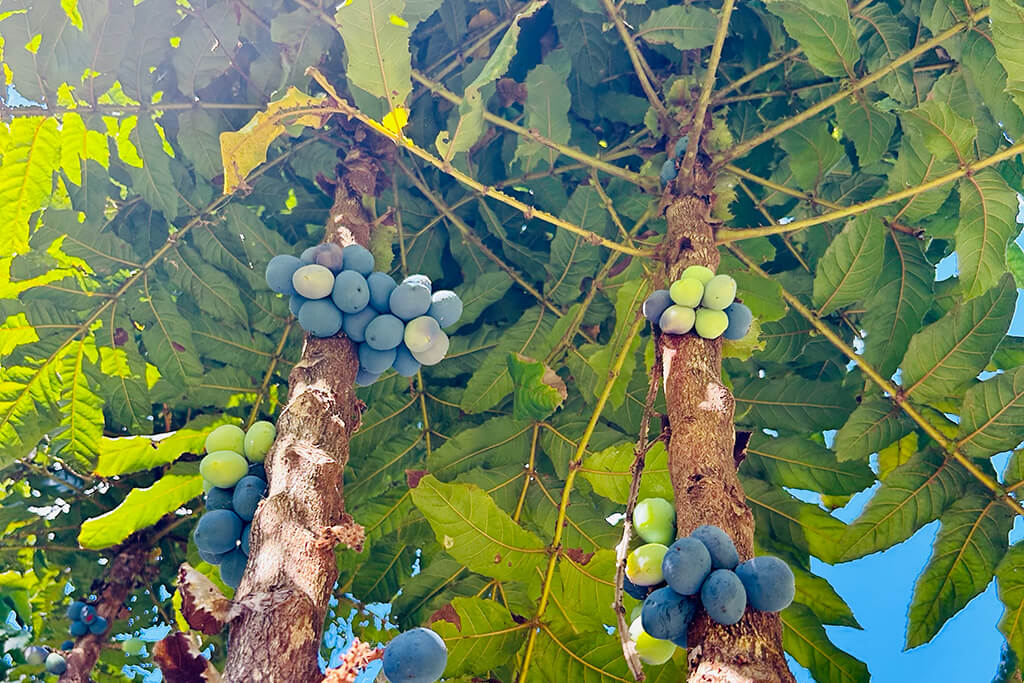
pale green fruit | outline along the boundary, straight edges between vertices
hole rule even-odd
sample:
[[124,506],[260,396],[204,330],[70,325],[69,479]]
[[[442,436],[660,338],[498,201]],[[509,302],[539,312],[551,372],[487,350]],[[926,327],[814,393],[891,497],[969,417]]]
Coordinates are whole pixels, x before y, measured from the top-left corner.
[[253,462],[262,462],[274,441],[276,437],[276,428],[274,424],[268,421],[258,421],[251,426],[245,435],[244,442],[244,453],[247,459]]
[[236,452],[227,450],[221,450],[210,453],[204,457],[200,463],[200,472],[203,478],[219,488],[232,488],[248,471],[248,462],[243,456]]
[[698,335],[706,339],[716,339],[725,331],[729,323],[727,314],[724,311],[703,308],[696,310],[695,329]]
[[661,583],[664,579],[662,568],[662,564],[668,549],[664,544],[654,543],[648,543],[635,549],[627,556],[626,565],[626,575],[630,581],[638,586],[649,586]]
[[677,305],[673,305],[666,309],[659,320],[659,326],[663,332],[671,334],[685,334],[691,330],[695,321],[695,314],[694,309]]
[[244,444],[245,432],[239,427],[235,425],[221,425],[212,431],[207,437],[205,441],[205,449],[207,453],[226,450],[235,452],[241,455],[244,451]]
[[633,515],[633,523],[639,536],[648,543],[659,543],[667,546],[675,540],[675,521],[676,513],[672,503],[662,498],[645,498],[636,505]]
[[429,316],[420,316],[406,323],[404,331],[404,343],[411,353],[423,353],[437,344],[442,333],[441,328],[437,320]]
[[734,302],[737,289],[736,281],[731,277],[727,275],[716,275],[705,285],[703,297],[701,301],[701,306],[711,309],[722,311]]
[[630,636],[635,644],[639,658],[646,664],[655,665],[663,664],[671,658],[677,646],[671,641],[655,638],[644,631],[642,626],[641,619],[637,617],[629,627]]
[[714,272],[705,266],[699,265],[691,265],[684,270],[680,277],[681,278],[689,278],[698,280],[705,287],[714,276]]
[[672,284],[670,288],[670,295],[673,302],[678,305],[693,308],[699,305],[704,293],[704,286],[699,280],[692,278],[681,278]]

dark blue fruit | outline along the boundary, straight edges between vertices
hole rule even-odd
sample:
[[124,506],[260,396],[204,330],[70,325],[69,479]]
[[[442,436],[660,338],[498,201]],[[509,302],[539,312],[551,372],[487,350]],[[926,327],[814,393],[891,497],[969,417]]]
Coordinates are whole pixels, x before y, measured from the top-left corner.
[[242,533],[240,547],[241,551],[247,556],[249,555],[250,549],[251,524],[247,524],[244,528]]
[[201,559],[209,564],[216,565],[220,564],[224,557],[228,553],[210,553],[198,548],[198,553]]
[[97,617],[97,613],[95,608],[91,605],[87,605],[82,609],[80,619],[81,622],[89,626]]
[[389,298],[392,291],[396,288],[397,284],[391,276],[384,272],[376,271],[366,277],[370,292],[370,298],[369,305],[379,313],[386,313],[390,312],[389,305]]
[[642,307],[643,314],[648,321],[655,325],[657,325],[662,315],[667,308],[674,305],[668,290],[662,289],[653,292],[644,303]]
[[406,325],[398,317],[388,314],[376,316],[365,329],[365,342],[370,348],[380,351],[397,348],[402,341]]
[[207,511],[222,509],[231,509],[232,505],[232,499],[235,488],[229,488],[213,487],[206,495],[206,505]]
[[88,632],[89,626],[80,620],[75,620],[70,623],[69,631],[72,636],[79,637],[84,636]]
[[342,329],[352,342],[361,342],[365,341],[365,333],[366,327],[379,315],[372,307],[368,306],[357,313],[344,316]]
[[248,472],[249,475],[256,476],[266,481],[267,480],[267,476],[264,463],[262,462],[257,462],[249,465]]
[[237,588],[242,578],[248,558],[240,549],[236,549],[227,554],[220,565],[220,575],[221,579],[224,583],[232,588]]
[[89,626],[90,633],[97,635],[105,633],[108,627],[108,622],[103,616],[97,616]]
[[343,270],[343,251],[342,247],[334,243],[324,243],[315,248],[314,255],[314,263],[326,267],[336,274]]
[[692,531],[691,536],[701,541],[709,551],[713,569],[734,569],[739,562],[738,553],[732,540],[727,533],[717,526],[709,525],[703,525]]
[[355,384],[360,387],[364,387],[369,386],[376,382],[380,377],[382,373],[373,373],[361,368],[357,372],[355,380]]
[[65,673],[67,669],[66,661],[63,656],[55,652],[50,652],[45,659],[45,667],[47,672],[52,674],[61,675]]
[[394,362],[396,355],[395,348],[383,350],[374,349],[364,342],[358,346],[358,355],[361,369],[365,370],[370,373],[379,375],[391,367]]
[[301,307],[298,318],[301,327],[314,336],[322,338],[334,336],[341,330],[343,320],[341,312],[329,299],[318,300],[308,301]]
[[404,282],[391,292],[389,299],[389,307],[392,314],[403,320],[407,321],[427,313],[431,304],[431,292],[429,288],[414,282]]
[[664,162],[660,171],[660,179],[663,184],[667,184],[676,178],[677,174],[676,162],[672,158]]
[[665,587],[652,592],[644,601],[641,613],[642,625],[645,632],[656,638],[667,640],[674,640],[685,635],[696,610],[696,601],[691,597],[677,593],[669,587]]
[[625,593],[638,600],[644,600],[655,587],[653,586],[640,586],[630,581],[629,578],[624,576],[623,581],[623,589]]
[[319,245],[315,245],[305,249],[300,255],[299,259],[302,265],[309,265],[315,263],[315,256],[318,249]]
[[371,274],[374,268],[374,258],[371,252],[363,246],[355,244],[344,247],[344,269],[355,271],[365,277]]
[[749,604],[755,609],[770,612],[779,612],[790,605],[795,595],[795,580],[792,570],[783,560],[773,556],[759,556],[746,561],[736,567],[735,572],[744,586]]
[[688,136],[684,136],[678,139],[675,144],[673,150],[673,158],[678,160],[682,157],[686,150],[688,145]]
[[295,271],[304,264],[299,259],[291,255],[282,254],[274,257],[268,262],[265,273],[267,284],[275,292],[290,296],[295,293],[292,280]]
[[744,338],[749,330],[753,319],[752,311],[742,303],[734,302],[724,310],[728,318],[728,326],[722,336],[730,340],[739,340]]
[[310,300],[296,293],[289,298],[289,310],[293,316],[298,317],[302,305]]
[[663,560],[662,569],[665,579],[669,586],[678,593],[685,595],[694,595],[699,592],[703,583],[711,569],[711,558],[707,549],[701,541],[688,537],[677,539],[669,548]]
[[251,521],[258,505],[266,492],[267,484],[265,480],[255,476],[247,475],[238,482],[235,487],[232,502],[235,513],[244,521]]
[[726,569],[717,569],[710,574],[701,588],[700,594],[701,602],[711,619],[722,625],[731,625],[737,623],[742,617],[746,607],[746,594],[743,584],[737,575],[733,571]]
[[70,640],[67,640],[62,642],[60,649],[64,651],[68,651],[74,648],[74,642]]
[[435,319],[442,328],[447,328],[455,324],[460,318],[463,312],[463,302],[455,292],[450,290],[440,290],[432,293],[431,298],[431,304],[428,310],[427,314]]
[[209,553],[227,553],[235,548],[242,531],[243,523],[240,517],[231,510],[214,510],[206,513],[200,518],[193,535],[197,547]]
[[369,303],[369,289],[366,279],[359,273],[353,270],[345,270],[337,275],[333,291],[331,296],[337,308],[346,314],[360,313]]
[[70,603],[66,611],[67,618],[72,621],[80,620],[82,611],[87,606],[84,602],[76,600]]
[[448,653],[444,641],[432,630],[420,627],[400,634],[386,645],[383,657],[383,672],[391,683],[428,683],[440,679],[446,666]]
[[393,367],[400,376],[407,377],[412,377],[419,371],[421,364],[413,357],[411,353],[405,345],[401,343],[396,350],[396,356]]

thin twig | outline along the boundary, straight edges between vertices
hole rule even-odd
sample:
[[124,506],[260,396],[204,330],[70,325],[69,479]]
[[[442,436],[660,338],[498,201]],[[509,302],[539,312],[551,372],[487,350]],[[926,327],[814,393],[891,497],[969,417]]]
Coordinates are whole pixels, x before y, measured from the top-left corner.
[[641,54],[621,17],[619,12],[611,0],[601,0],[608,15],[614,24],[623,42],[632,63],[641,87],[650,103],[658,113],[659,117],[665,124],[669,124],[672,120],[665,106],[661,101],[648,76],[649,67]]

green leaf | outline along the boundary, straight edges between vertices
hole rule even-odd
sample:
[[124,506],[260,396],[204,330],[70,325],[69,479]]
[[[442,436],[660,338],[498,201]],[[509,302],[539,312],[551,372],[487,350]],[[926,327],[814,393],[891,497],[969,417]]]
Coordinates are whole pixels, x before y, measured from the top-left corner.
[[474,674],[494,669],[506,663],[521,645],[523,638],[521,631],[524,627],[515,623],[508,610],[495,601],[477,597],[455,597],[451,603],[454,613],[430,625],[445,641],[448,651],[448,657],[444,675],[448,678],[464,674]]
[[553,584],[552,599],[560,612],[579,631],[599,630],[606,624],[615,624],[616,618],[612,605],[614,597],[615,551],[603,548],[591,556],[584,554],[573,556],[563,553],[557,566],[558,575]]
[[24,117],[15,119],[10,123],[9,134],[4,142],[2,160],[0,164],[0,222],[4,227],[5,238],[0,249],[0,256],[26,252],[29,245],[29,217],[46,203],[51,194],[53,173],[60,165],[61,138],[56,119],[51,117]]
[[83,522],[79,536],[79,542],[84,548],[97,549],[105,548],[118,544],[135,532],[152,526],[165,515],[173,512],[186,503],[202,494],[202,478],[198,473],[195,464],[181,464],[171,468],[156,482],[147,488],[133,489],[116,508],[104,514]]
[[860,56],[848,8],[843,0],[818,0],[797,2],[792,0],[768,0],[765,5],[774,14],[782,19],[787,33],[799,43],[811,65],[828,76],[855,76],[854,67]]
[[865,300],[863,322],[867,335],[864,351],[864,359],[884,376],[891,376],[905,353],[912,335],[919,330],[926,314],[932,305],[934,284],[934,268],[927,260],[920,242],[908,235],[888,230],[882,267],[872,295]]
[[1013,514],[1001,501],[988,495],[972,494],[958,500],[940,517],[941,527],[934,544],[932,557],[917,581],[910,606],[906,643],[906,648],[912,648],[930,641],[950,618],[957,613],[986,588],[992,579],[997,566],[1007,551],[1008,537],[1013,521]]
[[[1017,0],[991,0],[992,37],[994,41],[996,54],[1008,75],[1006,91],[1016,102],[1024,112],[1024,45],[1021,44],[1020,37],[1024,31],[1024,6]],[[1015,646],[1015,650],[1019,653],[1023,650]]]
[[429,522],[444,550],[450,555],[473,571],[500,580],[531,582],[539,580],[539,573],[546,562],[547,552],[543,542],[533,534],[520,527],[481,489],[475,485],[454,483],[446,484],[427,474],[412,491],[413,501]]
[[184,426],[170,433],[156,435],[152,438],[144,436],[116,437],[103,437],[99,455],[94,472],[97,476],[110,477],[143,471],[172,463],[185,453],[202,454],[204,450],[204,442],[210,431],[223,424],[237,424],[239,421],[225,416],[203,415],[194,419]]
[[952,310],[936,322],[924,328],[912,337],[902,364],[902,383],[905,393],[921,403],[943,398],[954,392],[976,376],[987,364],[993,352],[1007,331],[1013,312],[1017,293],[1011,275],[1005,274],[997,285],[984,294],[968,301],[957,304]]
[[[509,275],[503,271],[495,268],[487,270],[477,275],[460,287],[458,293],[463,302],[463,315],[452,329],[457,330],[466,325],[472,325],[487,307],[502,300],[514,282]],[[392,248],[389,243],[388,249]]]
[[850,524],[840,544],[840,560],[845,562],[888,548],[908,538],[921,527],[937,518],[961,496],[965,481],[963,471],[937,451],[929,450],[918,454],[889,474],[856,520]]
[[827,315],[837,309],[867,298],[875,293],[874,285],[882,270],[886,238],[886,228],[880,219],[870,214],[862,214],[847,223],[840,234],[830,243],[818,265],[814,281],[813,300],[819,311],[819,315]]
[[514,352],[508,356],[507,365],[514,389],[513,417],[518,420],[542,420],[556,410],[565,400],[568,394],[565,383],[553,370],[543,363]]
[[60,387],[56,364],[48,363],[37,367],[15,366],[0,368],[0,467],[5,467],[16,459],[29,453],[37,444],[45,432],[55,426],[59,418],[58,404]]
[[866,665],[837,647],[832,643],[821,623],[809,607],[798,602],[779,613],[783,626],[783,644],[785,649],[798,663],[807,668],[817,681],[869,681],[870,676]]
[[854,410],[855,404],[852,396],[838,384],[809,380],[796,376],[787,376],[769,381],[753,378],[736,379],[734,392],[736,403],[736,420],[738,424],[804,433],[811,430],[828,429],[840,426]]
[[[548,276],[545,286],[545,295],[557,304],[564,305],[580,299],[583,281],[594,277],[602,263],[602,249],[589,241],[586,237],[558,229],[551,242],[549,260],[546,267]],[[581,185],[573,193],[560,217],[598,235],[606,235],[610,223],[607,212],[597,191],[590,185]]]
[[[873,3],[865,7],[858,9],[854,15],[854,24],[857,30],[860,48],[870,73],[897,60],[911,45],[909,29],[895,16],[886,4]],[[917,97],[912,64],[904,64],[878,81],[879,88],[905,106],[912,106],[917,103]]]
[[960,219],[955,232],[959,276],[964,297],[968,299],[979,295],[996,285],[1007,269],[1007,243],[1017,235],[1020,226],[1015,222],[1018,210],[1017,194],[995,169],[984,169],[961,180],[959,184],[960,202]]
[[758,533],[768,532],[775,539],[786,546],[792,546],[809,553],[831,564],[838,560],[840,548],[838,542],[846,529],[846,525],[817,506],[799,501],[783,489],[756,478],[744,477],[742,483],[748,504],[754,515]]
[[796,591],[794,601],[810,608],[820,621],[825,624],[861,628],[851,609],[826,579],[804,570],[798,566],[791,564],[791,568],[794,573]]
[[955,160],[962,163],[971,158],[973,144],[978,135],[978,130],[971,120],[961,116],[946,102],[930,100],[915,108],[902,113],[900,121],[909,138],[916,144],[921,144],[938,159],[946,161]]
[[197,355],[191,326],[186,318],[182,316],[166,291],[154,287],[149,291],[145,291],[134,304],[131,311],[134,321],[143,326],[142,337],[150,361],[159,369],[163,378],[181,387],[196,383],[203,374],[203,367]]
[[60,363],[62,415],[60,432],[54,443],[55,451],[73,459],[84,469],[92,468],[100,451],[100,443],[104,426],[103,399],[95,393],[94,388],[98,382],[96,366],[98,355],[94,340],[90,338],[82,338],[70,345]]
[[509,464],[522,462],[524,454],[530,452],[534,423],[516,418],[501,416],[486,421],[479,425],[465,428],[430,453],[428,460],[428,467],[432,474],[446,480],[462,472],[478,467],[494,468]]
[[751,309],[754,317],[761,324],[780,320],[786,315],[787,305],[781,295],[782,287],[778,281],[747,271],[738,271],[729,273],[737,282],[738,298]]
[[861,91],[835,104],[835,109],[838,123],[843,132],[854,144],[857,154],[858,163],[862,167],[868,166],[880,160],[888,149],[890,140],[895,129],[897,119],[893,114],[879,110]]
[[797,186],[807,191],[816,190],[837,163],[845,157],[844,152],[838,141],[832,137],[827,124],[822,119],[813,119],[781,133],[777,139],[778,144],[787,154],[787,160],[792,177]]
[[997,626],[1019,658],[1024,656],[1024,543],[1015,543],[1007,552],[996,569],[998,596],[1004,607],[1004,612]]
[[180,197],[171,170],[171,160],[164,148],[164,143],[151,118],[147,116],[140,116],[128,137],[141,161],[138,165],[128,165],[128,171],[132,179],[132,186],[150,206],[163,213],[165,218],[171,222],[178,214]]
[[[527,75],[525,83],[527,96],[524,108],[526,128],[538,131],[545,139],[564,144],[568,142],[571,134],[568,114],[571,104],[571,94],[566,84],[570,65],[567,54],[562,51],[555,51],[548,55],[546,62],[535,67]],[[519,137],[514,160],[519,162],[523,172],[534,171],[540,163],[551,169],[559,153],[527,137]],[[559,230],[556,239],[566,231]]]
[[[575,683],[629,683],[633,680],[628,671],[618,638],[602,631],[566,636],[555,633],[549,629],[543,629],[537,636],[535,665],[542,681],[571,681]],[[648,681],[656,683],[662,680],[681,680],[681,675],[676,665],[672,661],[658,667],[644,666]],[[671,672],[671,677],[663,679],[665,672]]]
[[351,83],[374,96],[386,99],[388,105],[385,111],[404,105],[412,89],[411,76],[411,58],[409,50],[409,38],[412,28],[393,21],[393,17],[401,18],[406,8],[405,0],[361,0],[341,4],[334,15],[345,45],[346,66],[344,75]]
[[866,398],[856,409],[836,435],[834,445],[838,460],[845,461],[860,460],[866,462],[870,455],[879,451],[910,433],[914,427],[913,422],[906,416],[901,408],[886,398]]
[[[993,118],[1006,128],[1012,138],[1017,139],[1024,133],[1024,114],[1007,91],[1008,76],[1006,71],[998,60],[992,35],[985,31],[983,26],[978,26],[963,37],[964,43],[959,60],[963,66],[970,81],[980,93]],[[1021,57],[1024,61],[1024,51],[1020,51]]]
[[239,15],[230,5],[214,4],[196,9],[180,34],[180,42],[174,51],[171,62],[177,75],[178,88],[188,97],[198,97],[197,91],[202,90],[231,67],[240,33]]
[[744,465],[763,473],[765,479],[779,486],[815,491],[830,495],[842,495],[855,493],[871,485],[876,478],[866,463],[838,462],[833,452],[803,436],[795,436],[774,438],[755,431],[751,436]]
[[[624,442],[585,456],[580,469],[580,475],[589,482],[596,493],[617,503],[623,504],[627,502],[632,477],[631,468],[634,458],[633,454],[634,444],[630,442]],[[640,486],[640,498],[659,497],[671,500],[674,495],[668,473],[667,462],[667,452],[663,443],[659,441],[651,446],[645,457],[645,464]]]
[[[891,192],[896,192],[926,183],[957,169],[957,163],[952,159],[942,159],[929,151],[922,142],[909,135],[905,135],[902,139],[896,161],[888,175],[888,187]],[[899,207],[898,212],[901,221],[911,225],[928,218],[934,217],[946,200],[954,186],[949,183],[944,183],[937,188],[916,194]]]
[[718,20],[713,13],[706,9],[685,5],[675,5],[654,10],[647,19],[639,26],[639,30],[634,34],[634,38],[642,38],[647,42],[654,44],[669,44],[680,50],[691,50],[698,49],[711,45],[715,36]]
[[241,300],[238,288],[225,274],[202,259],[197,251],[183,245],[170,250],[164,260],[163,266],[178,289],[187,292],[202,311],[211,316],[232,325],[241,325],[243,329],[248,328],[248,314]]
[[1024,367],[1018,367],[1014,371],[1001,374],[974,385],[966,392],[959,422],[958,447],[967,457],[988,458],[995,454],[1013,449],[1024,440]]

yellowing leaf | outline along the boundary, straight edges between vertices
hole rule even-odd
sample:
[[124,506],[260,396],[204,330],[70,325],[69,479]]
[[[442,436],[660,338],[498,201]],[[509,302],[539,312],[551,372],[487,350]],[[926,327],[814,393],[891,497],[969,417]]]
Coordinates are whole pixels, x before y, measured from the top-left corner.
[[286,129],[284,124],[315,127],[320,125],[321,115],[308,113],[296,116],[289,116],[289,110],[298,110],[318,107],[324,100],[324,96],[312,97],[291,86],[283,98],[270,103],[265,111],[257,113],[243,128],[236,132],[224,132],[220,134],[221,155],[224,171],[224,193],[229,194],[239,187],[246,176],[255,168],[265,161],[269,145]]
[[2,152],[2,163],[0,167],[0,221],[5,237],[1,254],[22,253],[27,250],[29,234],[29,217],[46,203],[51,193],[53,172],[60,163],[60,135],[55,118],[27,117],[15,119],[10,125],[10,135]]
[[394,135],[399,136],[402,130],[408,122],[409,118],[409,111],[403,106],[398,106],[393,110],[388,112],[382,119],[382,127]]

